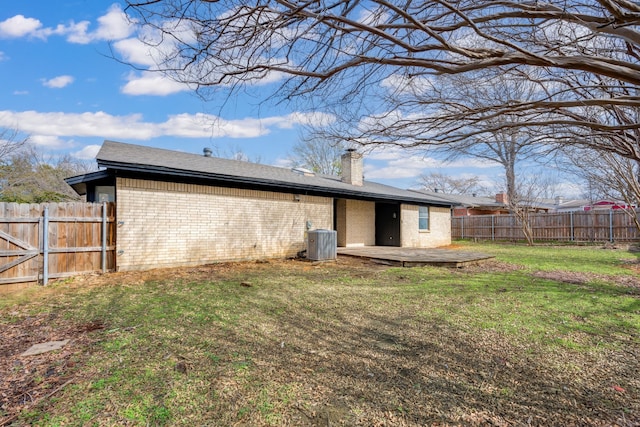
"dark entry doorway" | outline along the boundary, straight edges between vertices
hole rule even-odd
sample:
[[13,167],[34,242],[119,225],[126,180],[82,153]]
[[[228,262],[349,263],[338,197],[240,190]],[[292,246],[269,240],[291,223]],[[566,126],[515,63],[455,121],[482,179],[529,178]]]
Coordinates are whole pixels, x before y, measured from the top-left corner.
[[375,236],[376,246],[400,246],[400,205],[391,203],[376,203],[375,210]]

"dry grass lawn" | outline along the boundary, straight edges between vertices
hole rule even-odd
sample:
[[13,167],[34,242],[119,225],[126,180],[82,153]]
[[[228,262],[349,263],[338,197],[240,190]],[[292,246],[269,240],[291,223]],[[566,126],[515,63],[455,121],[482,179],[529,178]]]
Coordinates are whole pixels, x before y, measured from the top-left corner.
[[[578,267],[537,269],[531,260],[519,265],[506,255],[482,267],[459,270],[428,268],[404,269],[386,267],[349,258],[318,264],[294,260],[211,265],[195,268],[80,277],[30,292],[26,297],[13,296],[0,303],[0,425],[68,426],[165,425],[422,426],[426,425],[577,426],[640,426],[640,291],[638,275],[628,267],[636,259],[626,251],[597,253],[592,256],[611,258],[604,273],[580,272]],[[63,350],[36,356],[20,357],[31,344],[58,339],[72,340]]]

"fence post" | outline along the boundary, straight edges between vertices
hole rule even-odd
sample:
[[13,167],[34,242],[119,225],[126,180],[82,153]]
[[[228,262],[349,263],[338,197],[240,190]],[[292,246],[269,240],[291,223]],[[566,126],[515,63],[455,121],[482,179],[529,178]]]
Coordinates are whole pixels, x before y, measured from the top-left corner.
[[610,209],[609,212],[609,228],[610,242],[612,243],[614,242],[613,227],[613,209]]
[[101,258],[101,262],[102,272],[105,273],[107,269],[106,262],[107,230],[107,202],[103,202],[102,211],[102,228],[101,253],[102,257]]
[[464,239],[464,218],[466,217],[462,216],[461,219],[461,239]]
[[493,214],[491,217],[491,233],[492,241],[496,240],[495,239],[495,217]]
[[570,241],[572,241],[573,242],[575,237],[574,232],[574,220],[573,211],[570,211]]
[[42,250],[43,254],[43,286],[46,286],[48,282],[48,266],[49,244],[48,240],[49,218],[49,212],[48,207],[45,206],[44,210],[43,225],[43,246]]

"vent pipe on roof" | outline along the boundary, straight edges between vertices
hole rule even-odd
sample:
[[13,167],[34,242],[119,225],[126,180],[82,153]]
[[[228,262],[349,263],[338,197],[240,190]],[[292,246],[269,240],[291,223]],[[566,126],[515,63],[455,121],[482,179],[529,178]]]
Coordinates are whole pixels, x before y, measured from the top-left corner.
[[437,188],[435,188],[433,189],[435,193],[439,193],[439,189]]
[[210,157],[212,156],[212,152],[211,148],[207,147],[206,146],[203,150],[204,157]]

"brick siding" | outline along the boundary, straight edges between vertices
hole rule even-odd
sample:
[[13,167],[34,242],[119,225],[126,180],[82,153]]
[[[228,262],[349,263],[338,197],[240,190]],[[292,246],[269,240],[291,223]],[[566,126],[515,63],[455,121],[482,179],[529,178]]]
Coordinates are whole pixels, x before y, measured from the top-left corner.
[[118,270],[143,270],[154,268],[199,265],[213,262],[294,256],[299,251],[305,248],[306,224],[310,220],[312,229],[333,229],[333,199],[329,198],[300,195],[296,202],[293,194],[289,194],[198,185],[124,178],[117,178],[117,264]]
[[449,208],[433,207],[429,207],[429,230],[423,231],[419,230],[418,214],[419,210],[417,205],[401,204],[401,247],[428,248],[451,245],[451,212]]
[[339,199],[337,202],[337,210],[336,214],[337,220],[337,232],[338,246],[342,247],[365,246],[375,245],[375,202]]

